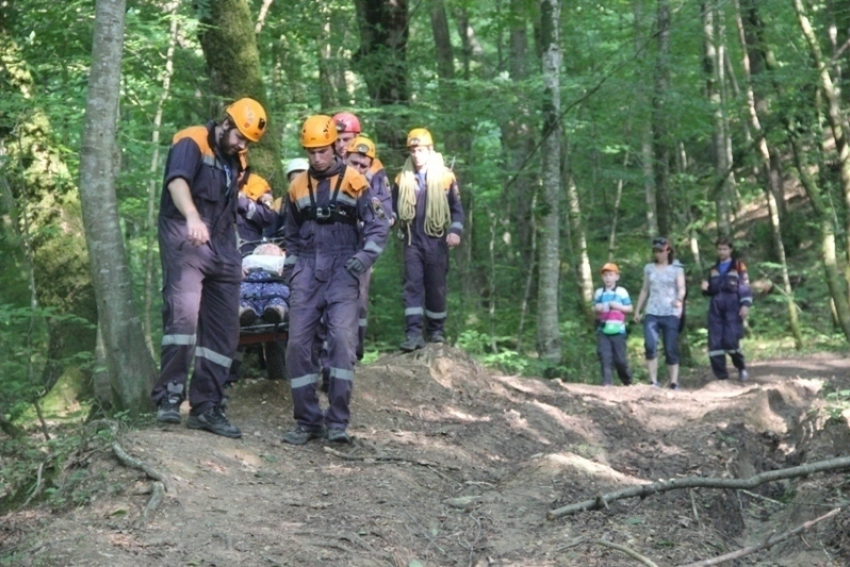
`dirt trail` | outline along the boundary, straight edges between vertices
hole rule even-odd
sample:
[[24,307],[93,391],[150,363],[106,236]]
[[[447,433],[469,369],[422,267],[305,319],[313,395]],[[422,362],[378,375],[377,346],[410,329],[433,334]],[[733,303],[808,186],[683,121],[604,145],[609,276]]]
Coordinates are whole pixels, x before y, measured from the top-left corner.
[[[0,545],[19,550],[18,565],[358,566],[630,566],[638,563],[619,552],[591,543],[599,538],[627,546],[663,565],[681,565],[761,541],[771,530],[784,531],[829,510],[847,489],[848,475],[835,474],[766,485],[750,494],[702,489],[670,492],[642,501],[615,501],[607,511],[588,512],[556,521],[545,520],[549,509],[627,485],[685,476],[740,477],[850,452],[846,421],[826,423],[818,414],[824,388],[850,388],[850,359],[821,356],[753,364],[749,383],[688,381],[680,392],[641,386],[605,388],[491,374],[458,350],[430,346],[412,355],[389,355],[358,371],[353,409],[355,446],[333,446],[339,455],[327,451],[323,442],[296,448],[280,443],[280,435],[292,425],[288,384],[249,379],[237,387],[228,415],[246,434],[236,442],[180,426],[156,427],[127,434],[122,441],[129,452],[166,472],[177,491],[167,496],[146,527],[137,525],[148,496],[142,492],[148,481],[104,453],[90,462],[89,470],[109,479],[111,490],[98,493],[91,504],[57,516],[41,508],[0,517]],[[850,566],[850,521],[846,512],[805,535],[732,565],[811,566]]]

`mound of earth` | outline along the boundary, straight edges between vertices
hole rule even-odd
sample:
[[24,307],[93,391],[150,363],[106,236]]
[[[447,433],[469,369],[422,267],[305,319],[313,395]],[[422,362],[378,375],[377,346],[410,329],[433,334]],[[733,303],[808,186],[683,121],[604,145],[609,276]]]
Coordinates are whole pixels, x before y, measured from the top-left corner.
[[[294,425],[288,384],[251,378],[238,384],[227,415],[245,432],[241,440],[231,440],[177,426],[153,426],[120,436],[126,451],[164,474],[172,490],[145,521],[150,482],[141,472],[121,465],[109,451],[91,454],[85,462],[90,477],[103,480],[84,506],[58,513],[39,506],[0,518],[0,565],[218,566],[556,566],[609,567],[636,565],[635,559],[598,541],[622,545],[662,565],[684,565],[758,543],[773,534],[787,531],[846,502],[847,474],[830,473],[766,484],[747,492],[701,488],[665,492],[648,498],[613,501],[604,509],[547,521],[549,510],[620,488],[680,477],[741,477],[850,453],[847,417],[827,419],[822,407],[824,389],[850,389],[850,360],[823,357],[755,364],[748,383],[685,381],[683,390],[673,391],[646,386],[600,387],[494,374],[451,347],[432,346],[412,354],[386,356],[358,370],[353,407],[354,445],[329,445],[315,440],[300,448],[281,444],[281,434]],[[850,564],[850,518],[845,511],[796,537],[730,564],[773,566],[837,566]]]

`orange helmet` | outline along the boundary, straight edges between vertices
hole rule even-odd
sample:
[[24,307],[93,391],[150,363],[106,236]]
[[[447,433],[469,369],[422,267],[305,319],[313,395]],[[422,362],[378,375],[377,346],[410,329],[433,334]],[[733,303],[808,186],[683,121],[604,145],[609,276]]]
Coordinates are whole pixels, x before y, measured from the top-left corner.
[[375,144],[368,138],[364,136],[358,136],[350,141],[346,149],[347,153],[360,153],[372,159],[375,159],[377,154]]
[[349,112],[342,112],[334,115],[333,120],[339,133],[350,133],[361,134],[361,128],[359,120],[355,115]]
[[305,148],[319,148],[332,145],[338,138],[338,133],[336,127],[332,118],[326,115],[314,115],[307,118],[302,126],[301,137],[301,146]]
[[414,128],[409,133],[407,139],[407,147],[409,148],[419,146],[433,146],[433,140],[429,130],[422,128]]
[[234,102],[226,108],[226,113],[234,125],[244,137],[252,142],[258,142],[262,137],[265,131],[267,124],[267,119],[266,114],[262,106],[256,101],[250,98],[243,98]]
[[612,262],[607,262],[609,263],[604,264],[600,270],[600,273],[603,273],[607,271],[615,272],[615,273],[619,274],[620,272],[617,264]]

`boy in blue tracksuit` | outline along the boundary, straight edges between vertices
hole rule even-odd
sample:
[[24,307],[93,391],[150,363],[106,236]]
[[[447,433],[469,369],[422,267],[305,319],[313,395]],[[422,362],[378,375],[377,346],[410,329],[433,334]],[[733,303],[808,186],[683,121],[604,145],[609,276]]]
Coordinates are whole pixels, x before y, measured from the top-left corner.
[[623,288],[617,285],[619,278],[619,267],[614,263],[608,262],[600,269],[604,286],[596,290],[593,301],[593,308],[597,315],[597,352],[600,360],[602,372],[602,386],[613,386],[612,365],[616,370],[619,378],[624,385],[630,385],[632,380],[631,373],[628,366],[626,351],[626,333],[625,316],[634,310],[628,292]]
[[728,379],[726,364],[726,354],[730,355],[734,366],[738,369],[739,379],[746,382],[748,375],[744,357],[740,347],[740,340],[743,336],[743,322],[746,318],[753,300],[746,265],[741,261],[733,257],[733,245],[731,239],[722,235],[717,241],[717,261],[711,268],[707,279],[702,282],[703,295],[710,297],[710,303],[708,315],[708,330],[709,356],[713,373],[719,380]]

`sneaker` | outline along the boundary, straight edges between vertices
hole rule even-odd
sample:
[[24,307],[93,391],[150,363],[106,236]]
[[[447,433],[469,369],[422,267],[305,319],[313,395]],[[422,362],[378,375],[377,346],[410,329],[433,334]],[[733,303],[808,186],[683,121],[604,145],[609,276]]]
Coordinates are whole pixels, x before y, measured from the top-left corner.
[[678,383],[670,383],[669,385],[669,389],[676,390],[680,389]]
[[431,343],[440,344],[445,343],[445,339],[443,333],[438,331],[439,332],[432,333],[429,338],[429,342]]
[[351,438],[348,434],[345,429],[341,428],[335,428],[331,427],[333,428],[328,428],[326,435],[326,439],[330,442],[341,443],[351,443]]
[[269,323],[278,324],[283,321],[287,313],[287,308],[283,305],[270,305],[265,308],[263,314],[262,318]]
[[744,382],[748,381],[748,372],[746,369],[742,369],[740,370],[739,371],[739,381]]
[[249,326],[255,323],[258,318],[257,314],[251,307],[245,306],[240,306],[239,311],[239,320],[241,326]]
[[661,387],[657,381],[653,381],[652,383],[651,381],[651,386],[657,388]]
[[217,405],[200,414],[196,415],[190,414],[187,425],[191,429],[201,429],[206,430],[215,434],[231,438],[239,438],[243,435],[240,430],[229,422],[221,408]]
[[323,427],[316,429],[307,429],[299,425],[285,434],[282,439],[286,443],[294,445],[305,445],[309,440],[323,437],[325,435],[325,431]]
[[425,343],[424,338],[420,335],[409,335],[403,343],[402,342],[399,348],[404,352],[411,352],[415,350],[420,349],[425,347]]
[[157,407],[157,414],[156,418],[157,422],[178,424],[181,423],[180,408],[182,401],[179,397],[165,397],[160,400]]

